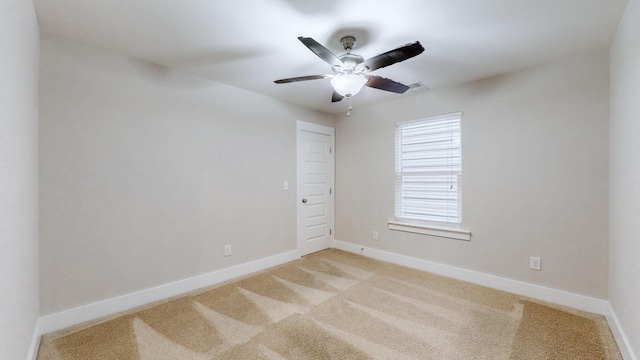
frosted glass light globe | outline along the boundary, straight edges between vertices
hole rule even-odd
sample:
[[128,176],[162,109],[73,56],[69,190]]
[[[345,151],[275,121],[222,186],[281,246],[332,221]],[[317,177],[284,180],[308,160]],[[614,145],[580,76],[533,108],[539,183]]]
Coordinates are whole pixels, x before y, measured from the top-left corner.
[[349,97],[354,95],[358,93],[367,81],[367,78],[361,75],[349,74],[340,74],[342,75],[337,75],[331,79],[331,83],[334,88],[336,92],[343,96]]

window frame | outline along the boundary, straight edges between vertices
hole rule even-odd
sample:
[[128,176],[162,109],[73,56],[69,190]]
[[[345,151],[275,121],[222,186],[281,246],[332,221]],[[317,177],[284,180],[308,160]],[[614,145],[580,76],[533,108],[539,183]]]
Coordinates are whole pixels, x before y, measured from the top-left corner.
[[[470,240],[471,232],[462,228],[462,112],[455,112],[395,123],[395,218],[389,221],[389,229],[464,240]],[[442,176],[446,176],[450,186],[453,186],[452,177],[455,176],[455,216],[451,216],[447,209],[443,222],[432,218],[439,217],[444,213],[435,203],[417,202],[411,205],[422,207],[431,208],[418,216],[407,216],[406,209],[406,191],[406,179],[411,177],[415,179],[420,177],[425,178],[431,177],[439,187],[435,190],[437,195],[451,195],[447,190],[442,190]],[[418,157],[411,159],[405,156],[410,152],[407,148],[412,144],[403,145],[402,140],[407,138],[402,136],[402,129],[412,125],[425,125],[431,123],[432,128],[428,130],[435,129],[436,122],[445,122],[449,120],[454,121],[455,130],[450,127],[449,134],[459,133],[459,137],[451,140],[440,149],[435,146],[430,150],[413,151],[417,153],[423,152],[424,157]],[[438,160],[431,159],[431,163],[427,161],[427,155],[436,155],[438,151],[449,151],[449,155],[444,159],[450,162],[444,165],[441,163],[432,170],[423,168],[433,166]],[[410,164],[412,160],[426,165],[414,167],[422,170],[406,170],[401,166]],[[433,142],[444,142],[433,133],[426,143]],[[459,160],[454,163],[450,160],[455,158]]]

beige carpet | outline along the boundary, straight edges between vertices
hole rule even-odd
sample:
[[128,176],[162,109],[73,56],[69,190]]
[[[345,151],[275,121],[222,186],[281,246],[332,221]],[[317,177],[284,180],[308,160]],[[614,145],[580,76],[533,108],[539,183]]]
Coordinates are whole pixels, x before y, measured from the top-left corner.
[[546,304],[507,293],[335,250],[327,250],[261,273],[216,287],[203,290],[103,320],[81,325],[43,336],[38,360],[105,359],[167,360],[180,359],[207,360],[216,359],[511,359],[622,359],[603,316]]

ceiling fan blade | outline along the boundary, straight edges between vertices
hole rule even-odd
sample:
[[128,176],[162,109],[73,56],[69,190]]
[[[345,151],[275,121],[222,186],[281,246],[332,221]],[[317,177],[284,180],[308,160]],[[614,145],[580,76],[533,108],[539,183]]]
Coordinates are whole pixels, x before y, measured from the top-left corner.
[[277,80],[274,81],[274,83],[279,84],[295,82],[302,81],[313,80],[322,79],[330,77],[332,77],[332,75],[311,75],[307,76],[304,76],[289,78]]
[[335,91],[334,90],[332,97],[332,101],[333,103],[341,101],[344,97],[344,96],[340,94]]
[[357,67],[358,70],[367,69],[371,71],[381,68],[403,61],[421,54],[426,49],[418,42],[414,42],[389,51],[373,57],[366,60]]
[[368,80],[366,86],[395,93],[402,94],[408,90],[409,86],[403,84],[390,79],[378,76],[372,75],[367,75]]
[[299,40],[313,52],[327,63],[332,66],[342,66],[343,63],[338,57],[325,47],[316,41],[312,38],[308,37],[298,37]]

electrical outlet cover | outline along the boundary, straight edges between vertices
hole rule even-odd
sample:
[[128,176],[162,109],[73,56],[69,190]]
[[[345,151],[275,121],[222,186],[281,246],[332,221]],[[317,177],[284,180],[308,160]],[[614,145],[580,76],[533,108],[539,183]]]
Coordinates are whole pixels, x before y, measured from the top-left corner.
[[530,269],[540,271],[541,269],[541,258],[539,257],[530,256]]

